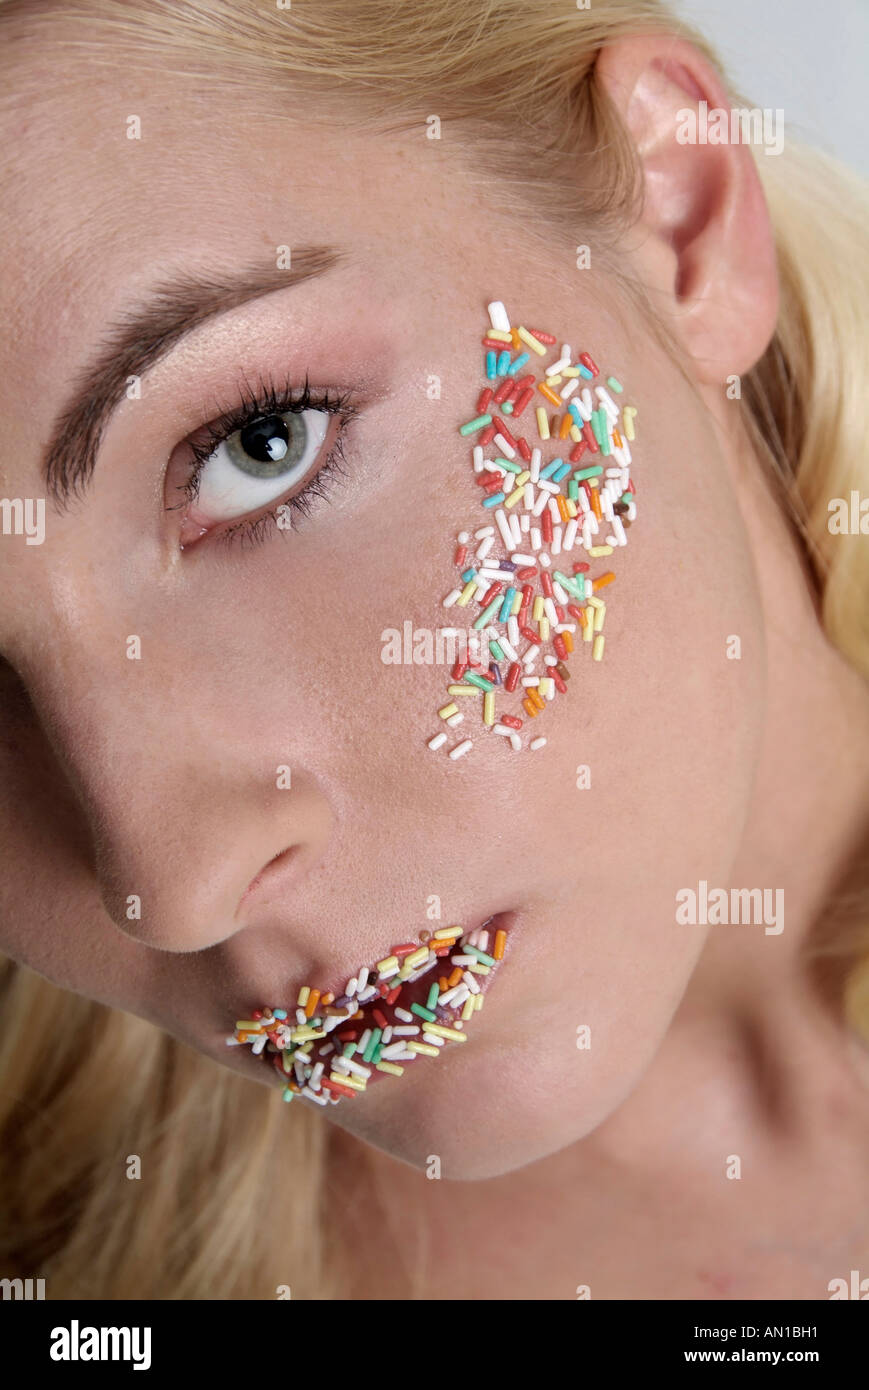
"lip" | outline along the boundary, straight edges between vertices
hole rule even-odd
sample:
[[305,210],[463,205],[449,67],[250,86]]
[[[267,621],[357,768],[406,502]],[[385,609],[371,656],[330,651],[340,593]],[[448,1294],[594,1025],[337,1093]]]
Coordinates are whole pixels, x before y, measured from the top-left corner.
[[[468,930],[457,925],[419,934],[429,940],[394,944],[386,955],[325,991],[308,985],[297,991],[295,1003],[259,1007],[238,1017],[233,1034],[225,1038],[226,1046],[247,1046],[278,1073],[287,1102],[299,1095],[321,1107],[363,1095],[372,1083],[387,1076],[401,1078],[410,1066],[436,1060],[442,1050],[468,1042],[467,1028],[476,1016],[493,979],[508,953],[513,914],[499,911]],[[432,1010],[427,1007],[433,985],[440,990]]]

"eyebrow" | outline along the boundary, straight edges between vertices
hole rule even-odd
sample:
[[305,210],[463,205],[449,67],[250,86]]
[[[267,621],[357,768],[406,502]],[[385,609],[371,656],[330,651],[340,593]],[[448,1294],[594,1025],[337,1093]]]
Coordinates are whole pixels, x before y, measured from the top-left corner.
[[126,310],[107,328],[95,357],[82,371],[72,397],[55,422],[42,464],[47,494],[63,509],[74,495],[82,496],[93,474],[102,437],[115,409],[126,396],[129,377],[141,377],[192,331],[209,318],[280,289],[292,287],[320,275],[342,261],[345,253],[328,246],[306,246],[292,249],[291,269],[263,266],[246,269],[228,276],[184,272],[157,283],[140,303]]

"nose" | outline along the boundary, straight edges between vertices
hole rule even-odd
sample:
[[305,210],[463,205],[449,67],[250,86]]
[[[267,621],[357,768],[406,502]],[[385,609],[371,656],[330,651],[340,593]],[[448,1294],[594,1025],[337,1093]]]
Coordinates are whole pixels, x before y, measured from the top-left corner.
[[62,651],[20,672],[61,776],[66,777],[79,806],[91,851],[91,864],[106,911],[121,932],[144,944],[172,952],[196,952],[225,940],[243,928],[242,902],[255,881],[266,886],[276,866],[282,891],[304,876],[322,855],[330,834],[331,816],[327,802],[290,747],[272,737],[273,720],[253,716],[249,689],[243,702],[214,680],[211,690],[194,685],[190,672],[150,669],[156,662],[90,659],[78,649],[74,659]]

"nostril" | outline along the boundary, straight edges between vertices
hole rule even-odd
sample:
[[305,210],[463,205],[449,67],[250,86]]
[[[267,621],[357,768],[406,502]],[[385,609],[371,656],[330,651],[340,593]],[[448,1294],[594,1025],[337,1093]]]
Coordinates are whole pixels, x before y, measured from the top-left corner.
[[251,881],[242,895],[235,913],[236,919],[243,905],[248,899],[271,875],[274,869],[292,853],[296,847],[292,845],[281,851],[268,861]]

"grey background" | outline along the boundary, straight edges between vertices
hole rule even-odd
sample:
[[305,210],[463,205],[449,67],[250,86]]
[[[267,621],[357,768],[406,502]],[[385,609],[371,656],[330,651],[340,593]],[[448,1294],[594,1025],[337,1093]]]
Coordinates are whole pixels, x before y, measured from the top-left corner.
[[675,11],[706,34],[724,62],[733,81],[754,106],[783,109],[785,136],[801,139],[832,154],[869,177],[869,105],[865,95],[869,80],[869,0],[675,0]]

